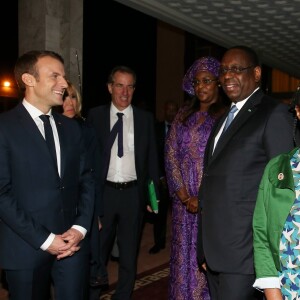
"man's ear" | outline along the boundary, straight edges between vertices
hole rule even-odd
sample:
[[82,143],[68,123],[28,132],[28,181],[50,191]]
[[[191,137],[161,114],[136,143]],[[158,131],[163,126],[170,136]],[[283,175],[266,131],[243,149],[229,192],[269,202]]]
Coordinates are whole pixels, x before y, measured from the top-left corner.
[[25,85],[30,86],[34,86],[35,84],[35,80],[34,76],[28,73],[24,73],[22,76],[22,81],[23,81]]
[[108,83],[107,85],[109,93],[112,94],[112,83]]
[[260,82],[261,78],[261,67],[257,66],[254,68],[255,76],[255,82]]

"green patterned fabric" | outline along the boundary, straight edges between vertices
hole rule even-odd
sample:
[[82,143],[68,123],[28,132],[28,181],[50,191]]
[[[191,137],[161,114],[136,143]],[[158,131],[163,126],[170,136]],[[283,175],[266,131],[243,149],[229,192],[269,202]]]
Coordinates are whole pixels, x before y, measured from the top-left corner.
[[291,159],[291,168],[292,168],[295,186],[296,198],[288,216],[284,225],[283,231],[280,242],[280,253],[281,271],[278,273],[281,281],[281,289],[284,300],[295,300],[300,299],[300,168],[298,166],[300,162],[299,151],[298,149]]

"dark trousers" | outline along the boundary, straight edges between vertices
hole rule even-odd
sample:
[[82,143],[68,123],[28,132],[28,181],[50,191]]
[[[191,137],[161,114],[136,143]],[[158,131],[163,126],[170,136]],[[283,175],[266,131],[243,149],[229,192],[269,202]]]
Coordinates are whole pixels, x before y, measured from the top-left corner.
[[165,248],[166,239],[167,225],[167,221],[168,211],[170,206],[170,202],[169,193],[166,185],[161,184],[160,187],[160,198],[158,214],[153,214],[153,227],[154,241],[155,245],[161,248]]
[[211,296],[211,300],[263,300],[263,293],[259,291],[252,287],[255,280],[255,275],[235,274],[214,272],[208,268],[207,272],[207,276],[209,288]]
[[106,270],[105,263],[101,260],[103,259],[101,255],[100,254],[100,248],[101,240],[99,228],[98,223],[98,216],[96,216],[93,220],[90,236],[90,279],[92,280],[97,278],[98,277],[102,278],[103,280],[107,279],[108,281],[108,275]]
[[107,264],[108,259],[116,236],[119,250],[119,263],[117,287],[112,299],[127,300],[131,299],[131,295],[134,287],[137,265],[137,256],[140,237],[143,214],[141,209],[137,186],[130,187],[122,190],[119,190],[109,186],[105,186],[104,191],[104,214],[101,220],[102,226],[100,233],[100,237],[101,241],[100,246],[100,253],[104,262]]
[[83,300],[88,299],[88,281],[89,259],[88,243],[85,240],[82,244],[82,248],[72,256],[58,261],[55,257],[51,260],[33,268],[34,269],[20,270],[5,270],[10,294],[10,300],[50,300],[50,293],[51,283],[53,283],[55,298],[57,300],[64,300],[68,299],[77,300]]

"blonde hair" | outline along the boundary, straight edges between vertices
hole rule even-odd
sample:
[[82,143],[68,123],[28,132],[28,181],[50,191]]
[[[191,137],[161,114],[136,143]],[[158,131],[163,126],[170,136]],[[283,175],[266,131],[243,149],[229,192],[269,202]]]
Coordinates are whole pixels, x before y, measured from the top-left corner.
[[77,101],[77,103],[75,113],[75,117],[83,117],[81,116],[82,104],[82,98],[80,93],[74,84],[67,80],[68,86],[66,90],[69,95],[70,95],[69,91],[73,91],[75,94]]

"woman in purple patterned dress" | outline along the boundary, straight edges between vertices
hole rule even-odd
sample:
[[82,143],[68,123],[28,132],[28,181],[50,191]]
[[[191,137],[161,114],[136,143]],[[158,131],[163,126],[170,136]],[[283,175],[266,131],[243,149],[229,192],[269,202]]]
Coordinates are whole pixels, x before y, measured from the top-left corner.
[[166,173],[170,194],[172,198],[172,224],[170,270],[169,293],[168,300],[209,300],[210,298],[205,274],[197,263],[196,250],[198,219],[198,191],[202,175],[202,166],[205,147],[212,128],[216,120],[224,111],[224,106],[218,85],[219,61],[212,57],[204,57],[195,61],[189,69],[183,79],[183,90],[193,96],[192,101],[180,109],[176,116],[166,139],[165,152],[165,163]]

